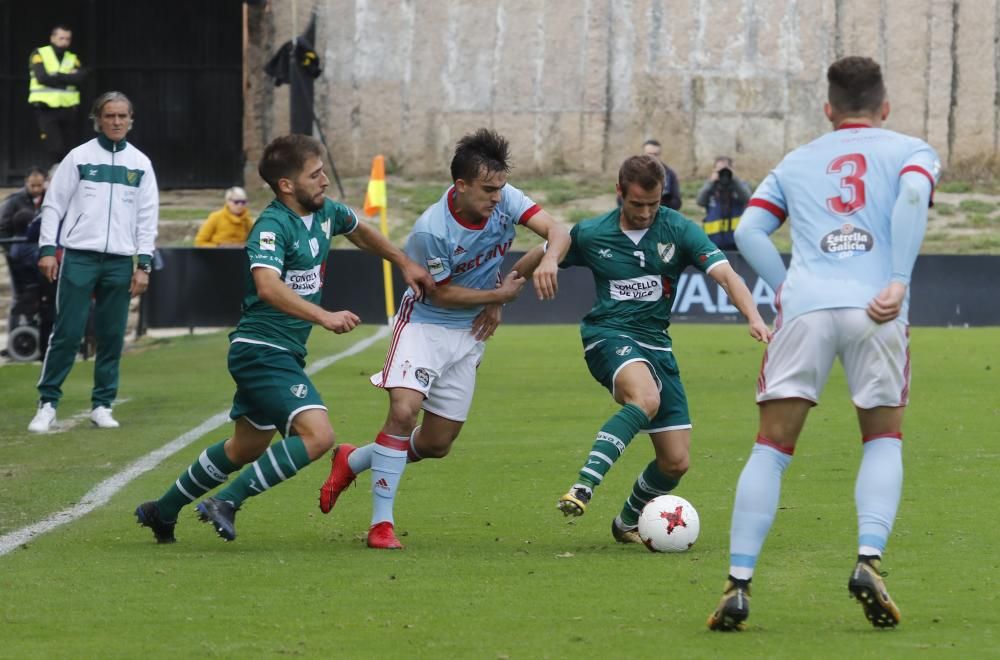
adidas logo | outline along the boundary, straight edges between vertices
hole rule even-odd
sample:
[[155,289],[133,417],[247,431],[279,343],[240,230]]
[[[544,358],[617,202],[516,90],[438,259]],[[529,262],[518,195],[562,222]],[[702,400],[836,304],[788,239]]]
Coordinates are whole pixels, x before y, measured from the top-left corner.
[[380,478],[374,483],[374,487],[380,489],[385,490],[389,490],[389,486],[387,482],[384,478]]
[[458,245],[455,250],[453,254],[454,255],[460,255],[465,253],[467,251],[460,245]]

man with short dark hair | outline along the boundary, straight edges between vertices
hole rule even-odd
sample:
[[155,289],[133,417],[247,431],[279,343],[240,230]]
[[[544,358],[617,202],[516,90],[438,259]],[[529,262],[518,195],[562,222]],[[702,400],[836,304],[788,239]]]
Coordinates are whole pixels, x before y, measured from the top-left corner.
[[[56,409],[62,396],[62,384],[69,375],[90,314],[92,297],[95,301],[94,314],[97,345],[90,419],[98,428],[118,428],[110,408],[118,393],[120,359],[124,344],[130,297],[141,295],[147,289],[158,222],[158,190],[152,166],[147,156],[125,139],[133,124],[132,102],[119,91],[103,93],[93,104],[91,117],[97,137],[70,151],[55,171],[42,204],[38,267],[47,281],[58,282],[55,321],[38,385],[40,404],[27,430],[46,433],[56,421]],[[64,250],[61,264],[57,259],[57,238]]]
[[682,204],[681,193],[681,189],[678,176],[674,170],[668,166],[662,158],[662,145],[658,140],[650,138],[643,143],[643,154],[651,156],[659,161],[665,172],[665,176],[663,188],[661,196],[661,205],[665,206],[674,210],[680,210]]
[[[580,325],[585,360],[592,376],[607,389],[621,408],[601,426],[574,484],[556,505],[567,516],[582,516],[603,479],[638,433],[648,432],[656,455],[641,473],[611,527],[613,538],[620,543],[638,543],[638,517],[649,499],[673,491],[688,468],[691,425],[686,396],[668,332],[678,279],[690,265],[717,281],[748,321],[748,333],[759,341],[767,341],[770,334],[746,286],[724,255],[697,224],[659,203],[665,174],[661,163],[653,156],[644,155],[627,158],[620,168],[617,187],[623,206],[602,216],[583,221],[571,229],[571,246],[560,266],[583,266],[593,273],[596,286],[596,301]],[[514,267],[527,276],[531,275],[545,249],[541,246],[527,253]]]
[[[314,324],[338,334],[352,331],[361,320],[350,310],[329,311],[319,306],[332,236],[344,235],[356,246],[396,264],[416,299],[428,294],[435,284],[429,274],[371,226],[360,222],[351,209],[324,196],[329,183],[325,170],[322,145],[312,137],[294,134],[276,138],[265,149],[257,170],[276,195],[254,224],[246,244],[249,264],[242,316],[230,337],[228,367],[237,387],[230,415],[236,425],[232,436],[206,448],[160,499],[144,502],[134,511],[139,524],[151,529],[158,543],[173,543],[177,516],[181,508],[227,481],[228,475],[248,466],[224,490],[196,505],[200,519],[211,524],[220,537],[230,542],[236,538],[235,515],[247,498],[258,495],[290,478],[332,448],[336,437],[320,394],[305,372],[306,342]],[[270,444],[276,432],[283,437],[278,443]]]
[[35,49],[29,56],[29,103],[34,108],[40,131],[40,137],[50,164],[60,161],[76,138],[77,111],[80,103],[79,87],[85,76],[77,55],[69,50],[72,39],[72,31],[68,26],[59,24],[53,28],[50,35],[50,44]]
[[[334,455],[330,476],[321,488],[320,509],[327,514],[340,494],[363,470],[372,469],[373,513],[366,543],[372,548],[397,549],[402,547],[394,532],[393,504],[406,461],[446,457],[466,421],[476,383],[476,370],[485,350],[484,342],[496,331],[502,305],[517,297],[526,280],[515,270],[500,278],[500,266],[513,241],[516,225],[524,226],[549,241],[551,252],[535,273],[535,286],[542,300],[556,295],[558,262],[569,245],[567,230],[507,180],[510,167],[508,141],[494,131],[483,128],[459,140],[451,163],[452,187],[416,221],[405,248],[414,261],[425,264],[438,285],[423,301],[407,291],[401,302],[393,337],[383,369],[370,380],[389,394],[388,418],[372,444],[357,448],[342,443]],[[416,425],[422,409],[422,423]]]
[[[0,206],[0,239],[9,239],[14,237],[13,217],[18,211],[29,210],[33,215],[39,212],[44,198],[47,177],[45,171],[37,167],[31,167],[26,174],[23,188],[9,195]],[[0,247],[4,250],[10,250],[6,244],[0,242]]]
[[[927,224],[927,208],[941,170],[937,154],[925,141],[881,128],[890,111],[880,66],[870,58],[851,56],[836,61],[828,68],[828,100],[823,109],[834,130],[789,153],[757,188],[736,232],[737,245],[749,264],[780,295],[780,322],[764,357],[758,382],[759,427],[755,444],[737,484],[731,529],[729,574],[720,603],[708,620],[710,630],[742,630],[749,614],[750,584],[758,557],[776,515],[783,473],[788,467],[810,408],[817,404],[835,358],[843,364],[860,428],[862,457],[855,484],[858,531],[857,559],[847,586],[874,627],[895,627],[901,614],[885,588],[880,562],[897,513],[903,479],[901,426],[909,395],[910,371],[907,313],[911,274]],[[769,237],[789,217],[793,218],[791,263],[788,269]]]

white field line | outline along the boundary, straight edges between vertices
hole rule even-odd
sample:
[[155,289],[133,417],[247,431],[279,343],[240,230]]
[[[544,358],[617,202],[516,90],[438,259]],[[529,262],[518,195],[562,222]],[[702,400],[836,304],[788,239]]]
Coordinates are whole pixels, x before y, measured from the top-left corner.
[[[101,482],[83,496],[79,502],[36,523],[0,536],[0,556],[5,555],[29,541],[62,525],[78,519],[108,502],[112,497],[129,483],[144,473],[153,469],[162,461],[207,433],[229,421],[228,409],[207,419],[195,427],[132,463],[119,472]],[[321,359],[309,365],[305,372],[311,375],[342,359],[352,356],[366,349],[389,334],[389,326],[382,326],[375,334],[354,344],[344,351]]]

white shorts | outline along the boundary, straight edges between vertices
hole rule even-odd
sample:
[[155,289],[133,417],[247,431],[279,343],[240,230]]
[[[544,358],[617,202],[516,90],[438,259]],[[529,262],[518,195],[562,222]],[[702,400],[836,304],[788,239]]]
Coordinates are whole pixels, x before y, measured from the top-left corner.
[[432,324],[397,321],[383,370],[370,377],[373,385],[385,389],[403,387],[424,393],[423,409],[446,419],[461,422],[466,420],[474,392],[477,368],[483,356],[485,343],[475,339],[470,330],[448,328]]
[[757,389],[757,402],[779,399],[800,398],[816,403],[826,382],[835,357],[839,357],[844,367],[854,406],[863,409],[885,406],[896,407],[906,405],[908,401],[910,374],[908,326],[900,321],[879,324],[870,319],[863,308],[838,308],[811,312],[795,318],[777,330],[764,354]]

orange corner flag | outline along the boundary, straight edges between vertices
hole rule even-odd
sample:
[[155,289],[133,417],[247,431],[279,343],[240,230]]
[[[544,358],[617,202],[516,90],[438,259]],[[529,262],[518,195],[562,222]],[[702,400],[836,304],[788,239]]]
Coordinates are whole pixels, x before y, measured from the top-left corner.
[[363,210],[366,215],[373,216],[377,214],[380,210],[384,210],[387,205],[384,160],[383,155],[378,155],[373,160],[370,178],[365,197]]

